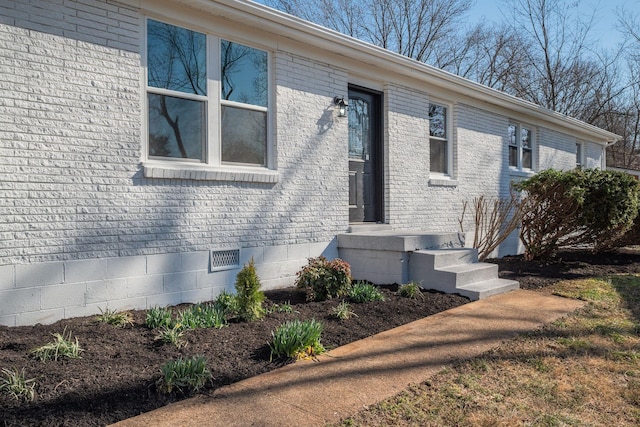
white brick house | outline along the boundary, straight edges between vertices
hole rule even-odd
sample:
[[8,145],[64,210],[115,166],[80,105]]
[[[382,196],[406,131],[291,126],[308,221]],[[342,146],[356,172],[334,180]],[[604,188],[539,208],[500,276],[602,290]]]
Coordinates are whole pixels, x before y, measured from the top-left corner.
[[[232,289],[239,266],[254,258],[265,289],[292,285],[294,273],[313,255],[338,256],[337,235],[347,232],[352,223],[383,223],[397,229],[417,229],[433,232],[456,232],[462,203],[477,196],[507,194],[510,182],[546,168],[604,167],[604,148],[616,135],[249,1],[229,0],[5,0],[0,5],[0,325],[23,325],[97,313],[101,308],[137,308],[213,299],[222,289]],[[348,102],[347,115],[342,118],[335,97]]]

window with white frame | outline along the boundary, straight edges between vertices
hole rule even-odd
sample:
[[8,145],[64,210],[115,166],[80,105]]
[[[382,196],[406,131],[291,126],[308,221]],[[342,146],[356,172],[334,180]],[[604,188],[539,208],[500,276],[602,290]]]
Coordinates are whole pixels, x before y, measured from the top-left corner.
[[431,173],[435,173],[447,175],[450,173],[450,142],[449,127],[448,108],[444,105],[429,103],[429,132],[430,154],[430,169]]
[[580,169],[581,168],[583,167],[583,144],[579,142],[577,143],[576,144],[576,168]]
[[212,164],[235,164],[255,166],[266,166],[268,145],[268,53],[264,51],[170,24],[147,19],[147,102],[148,124],[148,158]]
[[518,169],[533,169],[533,138],[534,138],[532,130],[528,127],[513,123],[508,125],[509,162],[509,166]]

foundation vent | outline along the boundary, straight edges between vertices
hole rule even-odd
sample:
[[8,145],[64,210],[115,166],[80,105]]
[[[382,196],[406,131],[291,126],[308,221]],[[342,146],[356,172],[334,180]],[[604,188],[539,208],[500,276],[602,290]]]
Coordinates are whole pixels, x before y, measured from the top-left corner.
[[210,251],[210,267],[212,271],[219,270],[223,270],[236,268],[240,267],[240,249],[228,249],[224,250],[214,250]]

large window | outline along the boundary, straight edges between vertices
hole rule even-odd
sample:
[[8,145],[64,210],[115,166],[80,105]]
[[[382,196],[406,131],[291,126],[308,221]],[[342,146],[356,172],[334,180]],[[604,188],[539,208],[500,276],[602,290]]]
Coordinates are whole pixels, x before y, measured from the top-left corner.
[[218,165],[227,163],[263,166],[267,166],[268,90],[268,54],[264,51],[183,28],[149,19],[147,23],[147,97],[148,119],[148,157],[154,159],[177,160]]
[[449,174],[449,156],[449,148],[448,111],[447,107],[437,104],[430,104],[429,107],[430,165],[430,170],[432,173]]
[[517,124],[509,124],[508,129],[509,159],[509,166],[518,169],[533,169],[533,132],[527,127]]

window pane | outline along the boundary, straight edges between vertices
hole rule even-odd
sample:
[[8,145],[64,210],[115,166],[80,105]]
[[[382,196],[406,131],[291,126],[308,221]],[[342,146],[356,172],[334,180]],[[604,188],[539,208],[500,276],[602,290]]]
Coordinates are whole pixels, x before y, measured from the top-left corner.
[[444,174],[448,173],[447,168],[447,142],[438,140],[430,140],[430,168],[431,172],[444,173]]
[[227,162],[244,163],[262,165],[266,164],[267,117],[266,112],[254,111],[234,107],[222,106],[222,113],[221,129],[222,139],[222,161]]
[[433,104],[429,104],[429,116],[430,136],[434,137],[443,138],[447,139],[446,130],[446,107]]
[[267,107],[267,91],[268,87],[267,68],[267,53],[262,51],[224,40],[221,43],[221,65],[222,99],[254,105]]
[[522,147],[525,148],[531,148],[531,143],[530,136],[531,134],[529,130],[525,128],[522,128],[521,133]]
[[197,159],[202,161],[204,156],[205,124],[205,102],[189,100],[164,95],[148,94],[149,114],[149,156]]
[[509,125],[508,128],[508,137],[509,145],[513,146],[517,146],[517,127],[514,125]]
[[577,166],[581,166],[582,162],[582,144],[580,143],[576,143],[576,164]]
[[367,160],[369,155],[369,148],[371,137],[370,130],[371,118],[371,111],[369,102],[359,98],[349,99],[348,117],[349,137],[349,158],[354,159]]
[[509,148],[509,166],[516,167],[518,166],[518,148],[510,145]]
[[532,169],[532,150],[530,149],[523,149],[522,167],[528,169]]
[[201,95],[206,95],[207,72],[206,67],[206,35],[182,28],[148,19],[147,30],[147,52],[148,85],[154,87]]

